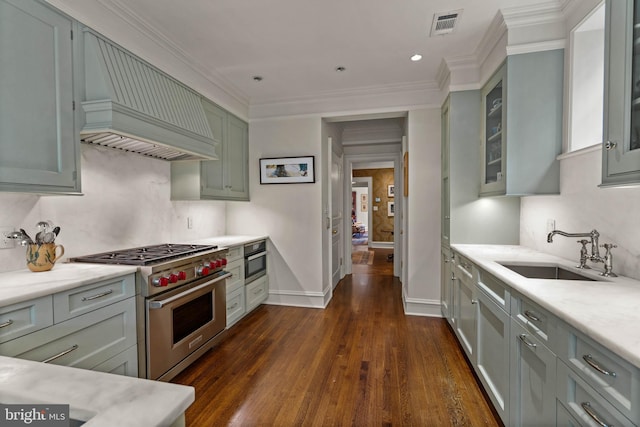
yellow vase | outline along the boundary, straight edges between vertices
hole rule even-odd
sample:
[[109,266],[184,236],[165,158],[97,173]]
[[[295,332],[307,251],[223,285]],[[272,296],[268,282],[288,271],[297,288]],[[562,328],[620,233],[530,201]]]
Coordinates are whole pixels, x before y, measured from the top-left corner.
[[[36,244],[28,245],[26,254],[27,266],[31,271],[38,272],[51,270],[58,259],[64,255],[64,247],[61,245],[56,245],[53,243],[46,243],[38,245]],[[59,247],[59,255],[55,255]]]

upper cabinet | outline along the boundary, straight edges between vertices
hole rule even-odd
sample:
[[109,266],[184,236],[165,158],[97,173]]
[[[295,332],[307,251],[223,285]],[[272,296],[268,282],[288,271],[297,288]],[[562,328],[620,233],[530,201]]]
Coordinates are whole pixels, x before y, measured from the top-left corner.
[[79,129],[74,104],[79,104],[75,98],[74,79],[82,75],[78,65],[76,45],[73,39],[73,31],[77,29],[75,22],[41,2],[30,0],[0,0],[0,27],[2,31],[0,44],[0,191],[47,193],[76,193],[80,191],[79,165]]
[[190,200],[211,199],[248,201],[249,197],[248,162],[248,124],[209,101],[204,100],[203,104],[206,116],[213,133],[214,139],[220,142],[218,150],[220,160],[195,162],[173,162],[171,166],[171,200]]
[[496,195],[510,195],[559,194],[559,164],[557,157],[562,151],[564,49],[547,51],[510,55],[503,65],[485,85],[481,92],[481,137],[481,177],[480,194],[485,196]]
[[605,84],[604,105],[602,185],[622,185],[640,182],[640,2],[632,0],[607,0],[606,5],[605,44]]

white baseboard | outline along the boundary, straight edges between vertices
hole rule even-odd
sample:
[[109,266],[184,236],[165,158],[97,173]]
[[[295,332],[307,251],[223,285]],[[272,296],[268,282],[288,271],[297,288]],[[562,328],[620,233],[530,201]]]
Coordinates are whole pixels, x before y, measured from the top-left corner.
[[369,247],[372,248],[391,249],[395,248],[394,247],[394,242],[384,242],[376,241],[372,241],[369,243]]
[[439,300],[434,300],[411,298],[405,298],[403,295],[403,303],[405,315],[413,315],[431,317],[443,317],[441,310],[441,305]]
[[281,290],[269,290],[269,295],[264,304],[276,305],[300,307],[325,309],[332,295],[330,286],[322,292],[295,291]]

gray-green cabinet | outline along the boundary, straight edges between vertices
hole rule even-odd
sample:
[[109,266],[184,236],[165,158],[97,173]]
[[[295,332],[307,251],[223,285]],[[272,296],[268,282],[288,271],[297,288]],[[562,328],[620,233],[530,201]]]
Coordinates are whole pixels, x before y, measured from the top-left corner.
[[211,199],[248,201],[249,197],[248,162],[248,124],[230,113],[209,101],[203,99],[203,104],[208,122],[212,129],[215,141],[219,141],[218,151],[220,160],[196,162],[173,162],[171,166],[171,199],[176,200],[188,200]]
[[450,313],[453,308],[452,301],[453,296],[452,281],[452,259],[450,250],[447,246],[442,246],[441,251],[441,312],[444,318],[450,322],[452,317]]
[[564,48],[547,51],[509,55],[504,64],[482,88],[481,171],[480,194],[484,196],[505,195],[559,194],[559,164],[557,157],[562,152],[564,55]]
[[476,287],[474,281],[473,265],[466,259],[456,254],[454,268],[455,273],[453,278],[454,294],[454,315],[455,331],[458,337],[462,347],[470,361],[475,367],[476,341],[477,337],[476,324],[477,313],[476,306]]
[[74,106],[79,99],[74,87],[74,80],[82,77],[78,57],[80,53],[76,43],[72,38],[72,30],[78,36],[77,25],[74,21],[42,2],[31,0],[0,0],[0,26],[2,32],[0,46],[0,191],[48,193],[76,193],[80,191],[79,161],[79,132],[78,119]]
[[640,183],[640,34],[637,27],[640,27],[639,2],[632,0],[607,0],[606,5],[605,44],[605,72],[602,174],[602,186],[631,184]]

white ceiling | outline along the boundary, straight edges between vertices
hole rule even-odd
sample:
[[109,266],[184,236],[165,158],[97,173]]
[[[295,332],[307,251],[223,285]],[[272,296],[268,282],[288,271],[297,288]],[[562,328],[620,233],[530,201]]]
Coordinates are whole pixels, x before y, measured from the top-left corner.
[[[110,26],[104,11],[108,10],[142,34],[151,37],[195,68],[248,105],[295,101],[316,97],[347,96],[352,93],[434,85],[443,58],[473,55],[499,9],[519,8],[524,6],[563,3],[568,0],[400,0],[273,0],[267,1],[223,0],[48,0],[89,25],[99,22],[103,29]],[[443,36],[428,37],[434,13],[463,9],[455,33]],[[409,58],[415,53],[423,54],[423,61],[413,63]],[[337,66],[346,66],[345,72],[335,72]],[[257,75],[264,77],[260,83],[252,79]]]

